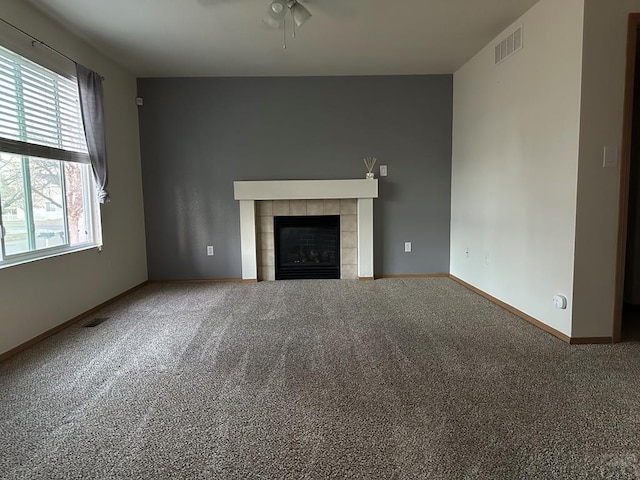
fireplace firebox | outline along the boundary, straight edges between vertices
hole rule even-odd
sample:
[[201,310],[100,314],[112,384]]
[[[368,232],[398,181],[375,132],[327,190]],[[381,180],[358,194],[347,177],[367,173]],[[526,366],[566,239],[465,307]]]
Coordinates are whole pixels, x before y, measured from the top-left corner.
[[330,215],[328,216],[274,216],[275,280],[298,279],[340,279],[340,215]]

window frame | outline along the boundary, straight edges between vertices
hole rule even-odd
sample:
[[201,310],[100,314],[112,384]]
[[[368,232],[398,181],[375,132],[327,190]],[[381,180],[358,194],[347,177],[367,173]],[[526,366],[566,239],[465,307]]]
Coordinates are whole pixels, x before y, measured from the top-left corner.
[[[62,196],[64,204],[64,223],[66,243],[62,245],[58,245],[11,254],[7,254],[5,241],[6,231],[0,203],[0,268],[16,265],[73,252],[96,248],[101,248],[96,238],[96,230],[95,219],[97,208],[97,197],[88,165],[80,164],[83,186],[83,203],[84,211],[89,213],[86,218],[87,230],[91,236],[90,240],[70,245],[70,239],[68,215],[66,211],[66,196],[64,192],[66,188],[64,172],[64,161],[45,159],[58,162],[61,168],[61,182]],[[32,209],[30,213],[31,220],[27,226],[29,236],[37,239]],[[24,193],[25,197],[31,197],[31,187]],[[22,161],[27,161],[32,157],[23,157]],[[25,174],[23,171],[23,180]]]
[[[102,250],[101,218],[98,200],[90,164],[88,153],[55,148],[3,137],[0,143],[0,153],[17,156],[22,162],[21,171],[24,188],[26,226],[29,242],[34,248],[28,251],[10,254],[6,253],[6,230],[3,216],[2,205],[0,200],[0,269],[66,254],[95,248]],[[35,248],[35,240],[37,238],[33,207],[31,200],[33,193],[29,170],[24,168],[35,158],[58,162],[65,240],[65,244],[42,248]],[[88,240],[71,245],[71,241],[66,190],[67,186],[65,167],[66,162],[77,164],[80,169],[85,230],[89,236]],[[41,61],[41,55],[25,55],[25,47],[20,48],[13,42],[5,42],[0,30],[0,46],[21,59],[35,64],[56,76],[60,76],[72,81],[77,86],[77,78],[71,74],[69,65],[59,68],[52,68],[54,61]],[[59,117],[60,111],[46,112],[53,117]],[[57,158],[49,158],[48,152],[54,153]],[[84,122],[80,114],[80,120],[84,129]]]

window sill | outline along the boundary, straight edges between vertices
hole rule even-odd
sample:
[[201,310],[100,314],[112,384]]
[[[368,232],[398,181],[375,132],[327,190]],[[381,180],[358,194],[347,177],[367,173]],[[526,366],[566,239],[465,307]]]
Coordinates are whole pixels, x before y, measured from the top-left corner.
[[0,270],[7,268],[26,264],[48,259],[65,255],[89,250],[96,249],[100,252],[102,249],[102,245],[92,244],[84,244],[71,248],[48,252],[43,252],[43,254],[36,257],[13,259],[4,261],[0,261]]

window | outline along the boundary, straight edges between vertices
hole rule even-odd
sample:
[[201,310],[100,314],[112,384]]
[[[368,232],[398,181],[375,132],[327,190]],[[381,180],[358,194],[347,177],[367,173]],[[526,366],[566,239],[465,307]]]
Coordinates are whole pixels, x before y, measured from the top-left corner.
[[78,87],[75,80],[54,72],[0,46],[0,227],[0,267],[96,245],[95,205],[96,201],[79,103]]

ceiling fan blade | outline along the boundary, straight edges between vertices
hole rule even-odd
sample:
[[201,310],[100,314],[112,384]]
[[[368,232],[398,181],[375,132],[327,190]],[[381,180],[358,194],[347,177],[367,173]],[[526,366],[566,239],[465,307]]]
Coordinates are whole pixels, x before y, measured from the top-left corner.
[[282,27],[283,20],[278,20],[274,18],[267,11],[267,13],[262,19],[262,23],[269,27],[274,29],[278,29]]
[[308,9],[303,6],[295,0],[291,4],[290,8],[293,18],[297,27],[301,27],[305,22],[311,18],[311,14]]
[[352,19],[357,16],[356,10],[354,7],[352,0],[299,0],[304,1],[305,5],[309,7],[313,12],[326,15],[343,20]]

